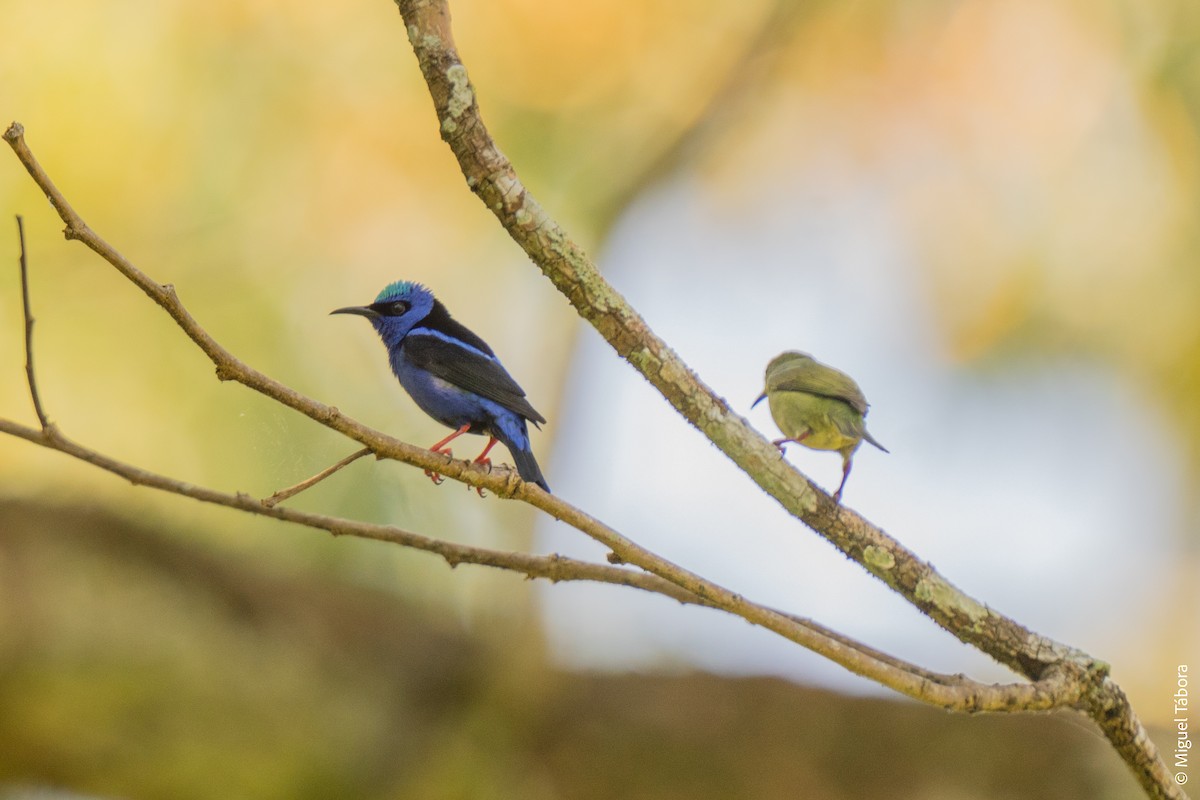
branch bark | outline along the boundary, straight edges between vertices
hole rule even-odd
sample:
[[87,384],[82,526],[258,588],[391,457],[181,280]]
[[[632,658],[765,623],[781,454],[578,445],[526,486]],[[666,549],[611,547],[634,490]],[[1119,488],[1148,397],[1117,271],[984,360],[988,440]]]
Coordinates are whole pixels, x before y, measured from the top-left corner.
[[898,593],[949,632],[1033,681],[1060,674],[1083,690],[1077,707],[1092,717],[1151,797],[1185,797],[1120,689],[1109,676],[1109,666],[1082,651],[1037,634],[962,592],[908,549],[850,509],[840,506],[787,462],[777,458],[773,447],[692,371],[600,273],[593,261],[562,229],[528,191],[483,124],[475,91],[456,49],[446,0],[396,0],[418,63],[431,94],[442,137],[455,156],[469,188],[485,203],[508,233],[586,320],[689,421],[789,512]]

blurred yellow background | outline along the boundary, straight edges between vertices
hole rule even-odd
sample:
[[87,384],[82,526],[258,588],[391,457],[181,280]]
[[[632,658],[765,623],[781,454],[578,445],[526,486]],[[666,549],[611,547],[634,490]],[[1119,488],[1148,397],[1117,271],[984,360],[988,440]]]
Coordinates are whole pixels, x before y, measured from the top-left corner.
[[[1200,661],[1195,573],[1200,564],[1200,306],[1197,12],[1188,2],[984,0],[920,3],[638,2],[452,2],[457,40],[491,131],[528,186],[708,382],[746,414],[770,355],[800,347],[854,374],[873,403],[872,430],[894,453],[859,458],[845,498],[983,600],[1037,629],[1106,658],[1146,719],[1163,723],[1175,664]],[[328,310],[367,302],[391,279],[421,280],[491,345],[550,422],[533,442],[554,489],[631,535],[756,597],[823,620],[936,668],[1002,679],[983,658],[961,651],[856,569],[813,536],[769,509],[734,471],[603,348],[470,193],[444,144],[395,6],[388,2],[39,3],[3,0],[9,42],[0,52],[0,115],[24,123],[31,148],[87,223],[156,280],[173,284],[197,320],[246,363],[403,440],[428,445],[444,434],[403,396],[371,331]],[[566,796],[550,773],[535,791],[494,764],[458,785],[448,778],[481,740],[512,735],[505,704],[534,704],[557,667],[767,673],[860,693],[873,691],[741,625],[612,589],[544,588],[380,545],[326,538],[128,486],[102,472],[16,440],[0,439],[0,493],[46,505],[118,511],[181,546],[302,593],[328,583],[396,598],[493,651],[488,711],[425,747],[447,761],[414,783],[364,782],[355,796],[484,797],[483,787],[521,786],[525,796]],[[57,219],[14,158],[0,154],[0,210],[26,218],[41,394],[53,420],[88,447],[197,484],[267,496],[353,451],[354,446],[237,386],[215,382],[210,365],[154,306],[82,246],[63,241]],[[111,592],[110,582],[163,581],[165,566],[108,574],[110,561],[70,557],[79,581],[46,577],[0,510],[0,582],[47,589],[0,593],[0,703],[26,698],[9,720],[46,710],[41,744],[99,726],[130,704],[126,653],[60,620]],[[364,460],[292,503],[487,546],[602,554],[516,504],[479,500],[452,483],[435,490],[418,471]],[[162,775],[139,787],[125,774],[94,782],[83,754],[0,759],[0,781],[45,781],[116,796],[218,796],[178,790],[212,754],[159,756]],[[33,424],[23,365],[15,224],[0,222],[0,375],[0,416]],[[169,613],[136,622],[137,601],[114,601],[108,626],[196,624],[251,671],[338,646],[324,635],[248,657],[208,604],[189,598]],[[298,796],[296,771],[274,755],[269,769],[239,766],[261,784],[222,796]],[[325,709],[348,739],[374,742],[390,728],[378,708],[369,731],[338,691]],[[1131,787],[1088,774],[1045,797],[1127,797]],[[822,485],[831,485],[836,459],[789,455]],[[279,702],[332,691],[314,667]],[[86,665],[110,648],[105,693],[92,694]],[[843,797],[833,780],[812,783],[810,797]],[[334,778],[309,785],[314,798],[346,790]],[[1106,776],[1116,759],[1098,748],[1086,758]],[[707,505],[723,500],[738,511],[719,526]],[[387,639],[389,605],[364,628]],[[141,643],[138,665],[172,660]],[[39,694],[29,678],[62,669]],[[977,784],[975,797],[997,796],[1003,783]],[[1093,748],[1088,734],[1067,726],[1078,748]]]

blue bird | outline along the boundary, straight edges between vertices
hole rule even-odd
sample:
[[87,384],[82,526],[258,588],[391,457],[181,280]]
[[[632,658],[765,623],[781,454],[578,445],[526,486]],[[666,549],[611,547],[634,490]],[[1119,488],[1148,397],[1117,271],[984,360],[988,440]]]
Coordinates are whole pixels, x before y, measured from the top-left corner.
[[[430,447],[431,451],[452,455],[447,445],[463,433],[488,434],[489,442],[473,463],[490,465],[489,452],[499,440],[511,451],[520,477],[550,491],[531,450],[527,421],[537,426],[546,421],[527,400],[524,391],[507,372],[486,342],[453,318],[427,287],[406,280],[388,284],[371,305],[336,309],[330,314],[356,314],[369,319],[388,350],[390,365],[399,382],[421,409],[454,432]],[[439,484],[443,478],[429,469],[425,473]]]

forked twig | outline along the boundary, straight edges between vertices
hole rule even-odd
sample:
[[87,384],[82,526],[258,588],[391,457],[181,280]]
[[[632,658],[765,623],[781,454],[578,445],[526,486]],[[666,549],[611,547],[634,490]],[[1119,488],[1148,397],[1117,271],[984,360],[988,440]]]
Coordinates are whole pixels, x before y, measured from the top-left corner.
[[264,507],[271,508],[305,490],[327,478],[356,460],[371,453],[370,448],[362,448],[309,478],[294,485],[277,491],[270,496],[260,501]]
[[27,261],[27,254],[23,218],[20,214],[16,216],[19,244],[19,265],[24,323],[25,369],[28,387],[36,415],[43,430],[49,429],[51,425],[42,405],[34,370],[32,343],[33,328],[35,321],[31,311],[31,307]]

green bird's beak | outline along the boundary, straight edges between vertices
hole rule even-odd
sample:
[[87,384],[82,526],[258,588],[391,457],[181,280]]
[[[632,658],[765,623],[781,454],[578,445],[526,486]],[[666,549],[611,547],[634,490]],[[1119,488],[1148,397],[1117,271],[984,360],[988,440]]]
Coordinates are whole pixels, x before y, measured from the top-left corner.
[[363,306],[357,307],[343,307],[330,312],[331,315],[338,314],[352,314],[372,318],[380,316],[376,311],[369,307]]
[[758,403],[767,398],[767,393],[764,391],[752,404],[751,408],[753,409]]

